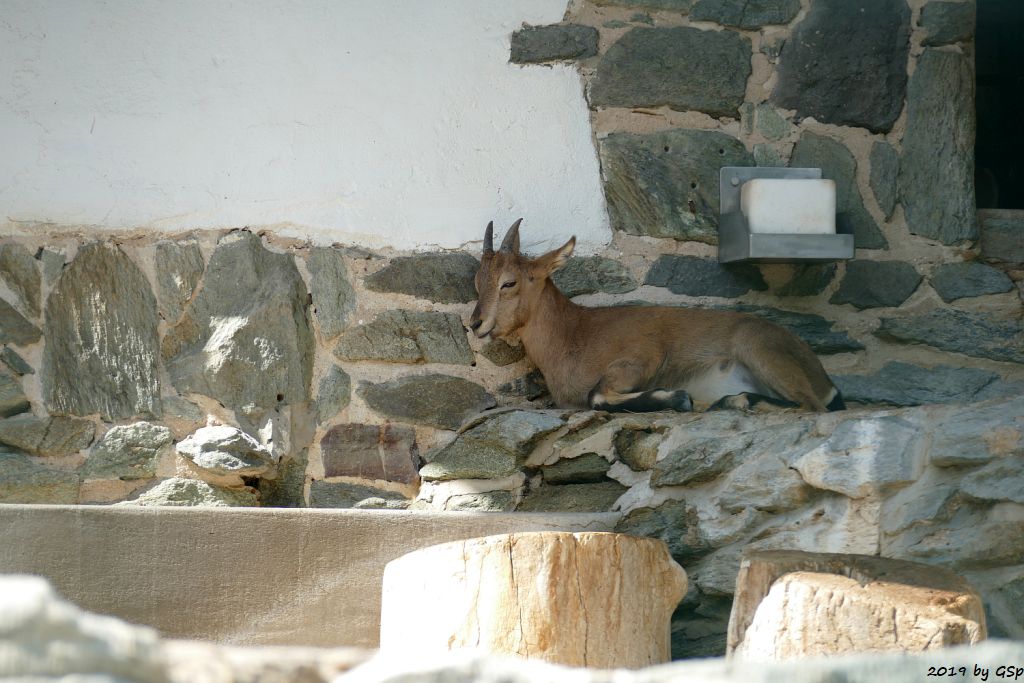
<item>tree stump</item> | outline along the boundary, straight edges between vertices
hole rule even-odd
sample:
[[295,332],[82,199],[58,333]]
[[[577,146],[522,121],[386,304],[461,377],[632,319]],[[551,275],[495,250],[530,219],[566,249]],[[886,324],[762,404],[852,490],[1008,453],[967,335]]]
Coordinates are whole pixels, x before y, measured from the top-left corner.
[[895,650],[916,652],[960,644],[975,643],[987,638],[982,600],[962,577],[944,568],[912,562],[862,555],[822,554],[793,551],[761,551],[745,555],[740,567],[728,631],[727,655],[758,660],[780,660],[845,653]]
[[663,541],[609,533],[532,532],[507,534],[438,545],[412,552],[387,564],[384,574],[381,625],[381,649],[407,657],[465,648],[515,655],[567,665],[600,668],[638,668],[670,660],[670,617],[687,589],[686,573],[671,558]]

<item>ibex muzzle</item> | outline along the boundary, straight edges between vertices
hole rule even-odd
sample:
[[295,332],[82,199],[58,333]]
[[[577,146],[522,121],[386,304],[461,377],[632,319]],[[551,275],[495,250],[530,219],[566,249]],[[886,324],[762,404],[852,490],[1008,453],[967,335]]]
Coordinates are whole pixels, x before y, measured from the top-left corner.
[[843,409],[842,399],[809,346],[784,328],[756,316],[732,312],[668,307],[626,306],[590,308],[574,304],[551,282],[550,275],[566,263],[574,249],[575,237],[557,249],[532,259],[519,254],[519,219],[511,226],[497,252],[493,247],[493,222],[487,226],[481,263],[475,279],[478,298],[469,326],[478,337],[519,338],[530,360],[541,370],[556,404],[616,411],[684,410],[715,405],[746,407],[762,402],[817,411]]

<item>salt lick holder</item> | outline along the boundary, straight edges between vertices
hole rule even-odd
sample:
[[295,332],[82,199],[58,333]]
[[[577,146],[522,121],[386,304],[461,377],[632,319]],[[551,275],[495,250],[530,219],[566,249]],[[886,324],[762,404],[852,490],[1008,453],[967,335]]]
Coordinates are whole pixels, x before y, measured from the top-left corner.
[[720,263],[747,262],[826,262],[854,258],[854,237],[836,224],[836,194],[834,181],[822,179],[822,170],[813,168],[723,167],[720,171],[719,258]]
[[520,656],[570,666],[600,668],[640,668],[670,660],[670,622],[672,613],[686,592],[686,572],[672,559],[663,541],[611,533],[530,532],[506,534],[436,545],[409,553],[387,564],[383,577],[380,650],[405,658],[426,657],[453,650],[472,649],[480,652]]

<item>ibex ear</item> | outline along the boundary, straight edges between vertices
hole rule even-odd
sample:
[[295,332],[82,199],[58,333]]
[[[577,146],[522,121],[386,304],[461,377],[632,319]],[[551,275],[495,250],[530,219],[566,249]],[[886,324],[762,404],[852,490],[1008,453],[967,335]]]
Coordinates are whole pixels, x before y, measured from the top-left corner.
[[575,245],[577,239],[573,235],[565,244],[558,248],[541,256],[538,260],[547,274],[553,273],[564,266],[572,255]]

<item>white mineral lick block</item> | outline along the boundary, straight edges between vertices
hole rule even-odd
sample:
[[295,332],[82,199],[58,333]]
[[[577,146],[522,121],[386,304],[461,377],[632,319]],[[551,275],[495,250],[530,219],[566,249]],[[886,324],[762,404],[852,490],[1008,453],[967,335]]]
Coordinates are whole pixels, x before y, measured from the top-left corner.
[[741,210],[747,219],[750,233],[769,234],[835,234],[836,192],[834,181],[823,179],[761,179],[748,180],[741,188]]

